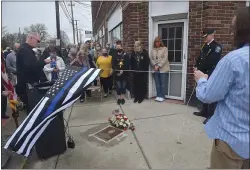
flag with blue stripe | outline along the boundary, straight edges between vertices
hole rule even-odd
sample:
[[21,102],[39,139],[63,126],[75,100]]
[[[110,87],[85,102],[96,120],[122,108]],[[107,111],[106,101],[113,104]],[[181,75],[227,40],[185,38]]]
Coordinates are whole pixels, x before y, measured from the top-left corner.
[[62,111],[73,104],[77,100],[93,81],[97,78],[101,71],[100,69],[90,68],[81,68],[72,66],[68,66],[59,78],[47,92],[46,94],[33,109],[22,123],[17,129],[7,142],[4,148],[6,149],[10,149],[22,155],[27,156],[30,154],[31,150],[36,142],[42,134],[51,121]]

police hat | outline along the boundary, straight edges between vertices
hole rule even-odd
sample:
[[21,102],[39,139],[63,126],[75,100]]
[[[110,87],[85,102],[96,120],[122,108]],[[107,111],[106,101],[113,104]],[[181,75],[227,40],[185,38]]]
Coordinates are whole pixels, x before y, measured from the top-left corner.
[[205,37],[209,35],[214,33],[216,31],[213,29],[204,29],[202,33],[202,37]]

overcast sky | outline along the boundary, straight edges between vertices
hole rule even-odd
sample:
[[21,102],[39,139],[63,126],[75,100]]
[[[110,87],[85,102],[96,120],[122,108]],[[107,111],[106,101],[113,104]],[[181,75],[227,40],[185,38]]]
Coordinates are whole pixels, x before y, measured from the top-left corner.
[[[55,2],[26,2],[10,2],[2,1],[2,26],[6,26],[8,31],[12,33],[18,32],[20,26],[22,32],[24,27],[29,26],[32,24],[40,23],[44,23],[48,29],[48,33],[53,36],[56,36],[56,23],[55,6]],[[72,3],[76,5],[73,8],[74,14],[74,18],[81,21],[78,22],[78,28],[86,30],[92,30],[91,11],[91,7],[88,7],[85,6],[76,2]],[[68,35],[72,43],[73,41],[73,36],[72,25],[66,17],[60,5],[60,24],[61,30],[64,30]],[[66,1],[67,9],[71,13],[69,4],[71,3]],[[81,1],[81,3],[89,4],[90,6],[91,2],[85,2]],[[84,40],[84,35],[83,38]]]

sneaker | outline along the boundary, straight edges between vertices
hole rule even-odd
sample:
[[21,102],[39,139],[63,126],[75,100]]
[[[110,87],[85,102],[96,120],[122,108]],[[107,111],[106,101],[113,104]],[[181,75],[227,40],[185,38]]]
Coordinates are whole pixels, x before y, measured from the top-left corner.
[[121,99],[121,103],[122,105],[125,104],[125,99]]
[[134,101],[132,102],[137,103],[138,101],[138,99],[134,99]]
[[122,104],[121,103],[121,99],[118,99],[117,102],[118,105]]
[[159,102],[163,102],[164,100],[164,98],[159,98]]
[[5,115],[0,117],[3,119],[9,119],[9,116]]
[[107,98],[108,94],[106,92],[104,95],[104,98]]
[[112,91],[109,91],[109,95],[112,95]]
[[160,97],[156,97],[155,101],[160,101]]

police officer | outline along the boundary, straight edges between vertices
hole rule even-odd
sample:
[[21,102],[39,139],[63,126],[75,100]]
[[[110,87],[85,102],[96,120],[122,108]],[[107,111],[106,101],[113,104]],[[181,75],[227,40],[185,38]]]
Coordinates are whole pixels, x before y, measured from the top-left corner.
[[[222,48],[221,45],[214,41],[214,34],[215,30],[213,29],[204,29],[203,32],[204,43],[201,49],[201,51],[200,55],[196,61],[196,63],[194,67],[194,69],[197,69],[208,75],[209,78],[215,68],[221,57]],[[208,104],[203,103],[203,107],[201,112],[194,112],[193,114],[197,116],[201,116],[206,118],[206,120],[202,123],[206,124],[210,118],[214,113],[216,107],[216,103]]]

